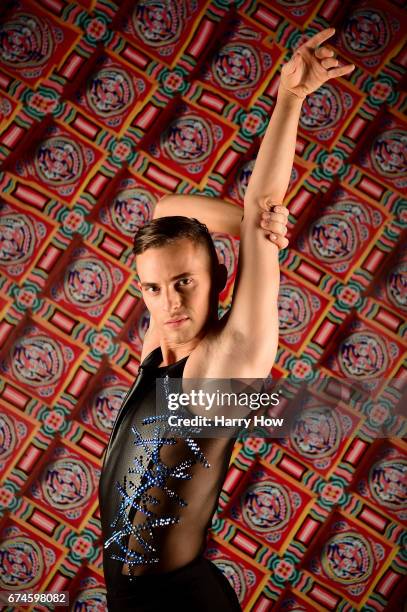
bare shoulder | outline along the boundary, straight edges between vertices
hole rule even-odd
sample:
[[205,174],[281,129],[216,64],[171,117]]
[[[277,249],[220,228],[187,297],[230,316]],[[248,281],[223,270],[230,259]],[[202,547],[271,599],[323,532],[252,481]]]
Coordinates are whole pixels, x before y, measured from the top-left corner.
[[140,363],[142,363],[149,354],[154,350],[160,346],[160,341],[159,336],[155,328],[149,327],[145,335],[142,347],[140,358]]

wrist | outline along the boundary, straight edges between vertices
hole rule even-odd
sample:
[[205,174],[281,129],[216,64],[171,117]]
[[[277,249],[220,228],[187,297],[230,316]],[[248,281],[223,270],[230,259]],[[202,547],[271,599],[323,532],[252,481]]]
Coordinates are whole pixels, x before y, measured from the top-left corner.
[[289,104],[295,106],[301,107],[304,101],[306,96],[300,96],[290,90],[285,88],[284,85],[280,84],[278,91],[277,97],[277,101],[284,101],[285,104]]

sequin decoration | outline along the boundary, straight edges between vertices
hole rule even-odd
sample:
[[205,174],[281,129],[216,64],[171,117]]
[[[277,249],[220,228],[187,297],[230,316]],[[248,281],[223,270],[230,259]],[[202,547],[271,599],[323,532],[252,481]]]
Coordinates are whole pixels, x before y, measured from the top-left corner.
[[[192,466],[199,463],[206,468],[211,467],[196,441],[191,437],[177,438],[168,435],[168,415],[162,414],[147,417],[142,420],[142,426],[153,425],[152,433],[145,436],[139,428],[133,425],[134,443],[136,449],[133,461],[134,467],[128,469],[128,475],[123,477],[123,482],[116,483],[121,501],[115,518],[111,524],[114,533],[104,543],[105,550],[114,544],[118,545],[120,553],[111,553],[111,558],[122,562],[129,567],[157,563],[159,560],[154,542],[154,528],[164,527],[178,523],[180,517],[171,515],[160,516],[147,506],[158,506],[160,502],[156,495],[151,494],[151,489],[159,489],[181,507],[187,506],[187,502],[168,486],[168,479],[189,480],[193,477],[189,471]],[[160,451],[164,446],[178,444],[183,442],[191,453],[189,457],[172,466],[168,466],[160,457]],[[135,525],[130,518],[135,511],[144,516],[144,520]],[[131,535],[140,546],[143,552],[128,548]],[[171,432],[179,433],[173,427]],[[140,455],[140,450],[145,453]]]

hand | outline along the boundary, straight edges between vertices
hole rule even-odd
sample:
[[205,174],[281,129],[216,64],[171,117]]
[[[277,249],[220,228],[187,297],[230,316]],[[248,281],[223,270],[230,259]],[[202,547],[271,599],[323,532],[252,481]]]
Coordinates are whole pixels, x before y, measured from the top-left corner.
[[270,241],[277,245],[279,249],[283,249],[287,247],[289,242],[287,238],[285,237],[287,232],[287,224],[289,212],[286,206],[281,205],[273,206],[273,210],[267,211],[261,213],[261,220],[260,224],[263,229],[268,230],[266,235]]
[[348,74],[354,70],[354,64],[350,64],[339,66],[339,62],[334,56],[334,50],[319,45],[332,36],[335,32],[335,28],[327,28],[315,35],[297,49],[290,61],[283,66],[281,73],[280,90],[289,92],[302,99],[316,90],[324,83],[331,78],[336,78]]

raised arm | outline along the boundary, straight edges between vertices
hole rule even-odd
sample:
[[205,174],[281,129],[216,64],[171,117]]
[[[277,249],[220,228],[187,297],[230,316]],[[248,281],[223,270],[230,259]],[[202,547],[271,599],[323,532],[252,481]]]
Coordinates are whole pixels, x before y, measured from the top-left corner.
[[335,28],[328,28],[318,33],[297,49],[291,60],[282,67],[280,85],[275,109],[257,156],[256,161],[245,196],[245,216],[251,209],[258,213],[258,201],[262,198],[270,198],[273,202],[282,203],[288,187],[295,152],[296,134],[302,103],[306,96],[316,90],[327,80],[347,74],[355,68],[353,64],[340,67],[332,49],[320,45],[334,34]]
[[283,67],[276,105],[259,150],[244,200],[244,219],[242,223],[239,264],[230,316],[217,341],[218,350],[213,350],[207,367],[203,376],[212,377],[265,377],[274,363],[278,345],[278,310],[277,305],[279,280],[278,246],[286,246],[287,240],[276,234],[274,244],[266,238],[262,228],[264,218],[272,219],[271,231],[275,230],[280,232],[286,218],[286,209],[282,204],[288,186],[294,156],[297,130],[302,103],[306,95],[314,91],[328,79],[346,74],[353,70],[353,65],[337,68],[338,63],[330,49],[318,46],[335,33],[333,29],[327,29],[314,36],[298,49],[291,60]]
[[168,216],[176,216],[180,215],[195,218],[207,225],[210,232],[217,232],[226,233],[236,237],[240,237],[240,226],[243,215],[243,210],[237,206],[227,202],[220,198],[201,195],[177,194],[170,194],[162,197],[157,203],[154,210],[153,219]]
[[[176,216],[180,215],[189,217],[196,218],[207,226],[210,232],[218,232],[225,233],[240,238],[241,227],[241,223],[243,216],[243,210],[239,207],[217,197],[201,195],[177,194],[170,194],[162,197],[156,204],[153,214],[153,218],[155,219],[167,216]],[[265,235],[272,240],[270,233],[267,231],[271,229],[271,221],[265,219],[263,226]]]

